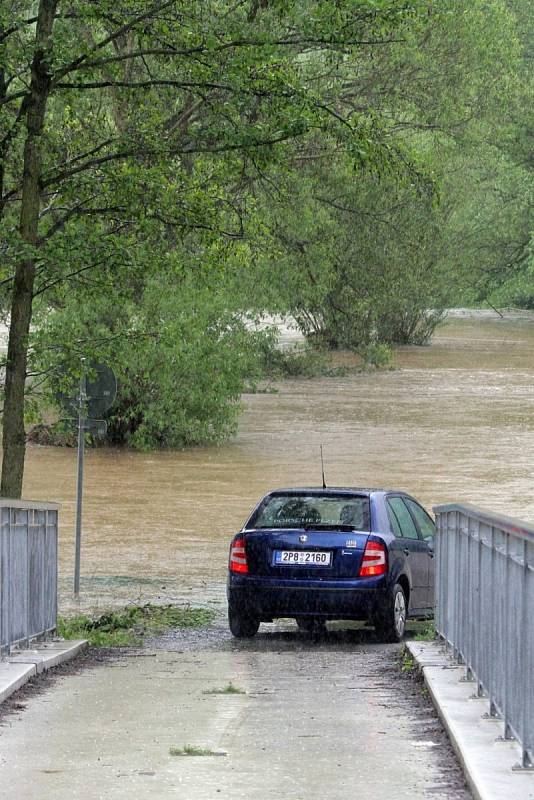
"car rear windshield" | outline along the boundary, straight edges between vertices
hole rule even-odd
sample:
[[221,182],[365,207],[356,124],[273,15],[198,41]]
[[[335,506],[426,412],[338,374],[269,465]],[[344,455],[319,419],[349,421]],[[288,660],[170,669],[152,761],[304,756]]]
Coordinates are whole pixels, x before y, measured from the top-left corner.
[[370,531],[369,500],[367,496],[349,495],[301,493],[297,494],[276,494],[266,497],[247,524],[246,528],[295,528],[324,527],[343,530],[352,529],[363,531]]

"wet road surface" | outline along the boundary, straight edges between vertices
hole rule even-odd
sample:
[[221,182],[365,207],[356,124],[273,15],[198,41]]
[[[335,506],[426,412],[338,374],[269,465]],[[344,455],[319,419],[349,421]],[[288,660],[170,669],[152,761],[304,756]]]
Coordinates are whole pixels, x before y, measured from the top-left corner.
[[[467,800],[469,796],[449,744],[418,681],[399,670],[399,647],[377,644],[370,630],[332,631],[323,639],[313,640],[288,624],[275,628],[265,625],[254,641],[237,643],[219,624],[207,633],[184,632],[167,635],[137,656],[133,653],[101,665],[65,671],[47,690],[30,698],[24,711],[16,710],[0,720],[0,788],[19,800],[102,800],[150,799],[211,800],[219,797],[268,800],[336,800],[353,796],[372,800],[409,799]],[[209,756],[172,756],[169,750],[189,745],[222,753]],[[230,684],[245,693],[239,694],[208,694]]]

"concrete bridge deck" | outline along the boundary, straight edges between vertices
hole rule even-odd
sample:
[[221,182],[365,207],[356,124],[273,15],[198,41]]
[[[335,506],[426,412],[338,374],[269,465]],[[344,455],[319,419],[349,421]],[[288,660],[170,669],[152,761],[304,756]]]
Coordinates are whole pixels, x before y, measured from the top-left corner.
[[[374,800],[397,798],[444,800],[467,800],[470,796],[448,741],[420,684],[399,669],[399,647],[376,644],[370,630],[332,631],[324,641],[313,641],[292,626],[268,627],[249,643],[232,641],[222,624],[205,634],[193,633],[161,639],[157,648],[63,675],[48,691],[21,702],[27,707],[4,716],[0,730],[0,788],[19,800],[54,800],[149,799],[212,800],[219,798],[270,800],[345,800],[350,796]],[[191,745],[224,755],[173,756],[170,749]],[[205,694],[211,690],[227,686],[230,682],[245,694]]]

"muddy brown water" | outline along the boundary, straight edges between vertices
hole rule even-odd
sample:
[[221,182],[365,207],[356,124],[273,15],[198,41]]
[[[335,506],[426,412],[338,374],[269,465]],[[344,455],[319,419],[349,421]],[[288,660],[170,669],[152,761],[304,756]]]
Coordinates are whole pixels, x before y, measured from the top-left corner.
[[[108,449],[89,451],[86,458],[81,607],[94,609],[129,600],[190,600],[222,604],[228,542],[259,497],[274,487],[320,484],[319,444],[323,442],[327,482],[339,486],[384,486],[406,489],[428,506],[447,501],[468,502],[528,520],[534,520],[534,317],[513,315],[502,320],[491,314],[450,317],[438,328],[430,347],[402,347],[395,354],[395,370],[279,383],[277,394],[246,395],[237,437],[226,446],[177,452],[140,453]],[[23,494],[29,498],[55,500],[62,502],[60,544],[61,608],[71,608],[76,453],[71,450],[30,446]]]

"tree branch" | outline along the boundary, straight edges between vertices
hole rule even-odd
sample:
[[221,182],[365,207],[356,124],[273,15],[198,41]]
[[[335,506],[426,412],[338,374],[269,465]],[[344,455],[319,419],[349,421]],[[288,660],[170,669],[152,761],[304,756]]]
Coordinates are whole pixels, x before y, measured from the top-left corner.
[[[263,147],[269,147],[305,134],[305,130],[296,134],[291,132],[263,140],[246,143],[221,145],[198,145],[176,149],[170,148],[167,153],[169,156],[192,155],[199,153],[213,154],[243,150],[253,150]],[[140,155],[145,157],[162,153],[135,148],[113,153],[91,160],[69,170],[64,170],[43,180],[41,184],[42,189],[52,186],[80,173],[106,164],[114,161],[123,160]]]
[[[87,61],[82,57],[57,73],[53,86],[64,76],[77,70],[99,68],[107,65],[150,55],[170,57],[186,57],[207,52],[212,53],[219,53],[230,49],[281,46],[285,47],[306,46],[321,46],[329,48],[341,46],[369,46],[384,45],[404,42],[404,39],[372,39],[366,40],[341,38],[337,39],[303,38],[295,36],[277,39],[238,39],[223,43],[215,47],[200,45],[191,48],[177,49],[172,47],[150,48],[139,49],[128,53],[123,53],[92,61]],[[113,40],[111,38],[95,46],[92,52]],[[114,37],[122,35],[118,33]]]
[[90,265],[87,265],[79,269],[65,275],[63,275],[56,279],[37,288],[33,295],[34,299],[53,287],[70,279],[82,273],[101,265],[105,263],[105,258]]
[[216,89],[226,91],[235,91],[234,87],[224,84],[205,82],[195,82],[181,81],[169,79],[152,79],[144,81],[126,81],[110,79],[106,80],[82,83],[56,83],[55,88],[60,89],[91,90],[109,88],[127,88],[131,89],[148,88],[155,86],[169,86],[177,88],[197,88]]
[[24,89],[5,96],[0,99],[0,107],[5,105],[13,101],[21,98],[25,98],[29,93],[29,89]]
[[52,87],[62,78],[74,70],[81,67],[88,59],[93,54],[122,36],[140,23],[148,19],[155,14],[164,10],[176,4],[176,0],[166,0],[166,2],[160,2],[153,5],[145,12],[137,16],[117,29],[102,40],[94,45],[88,52],[80,56],[58,71],[54,76],[52,83]]

